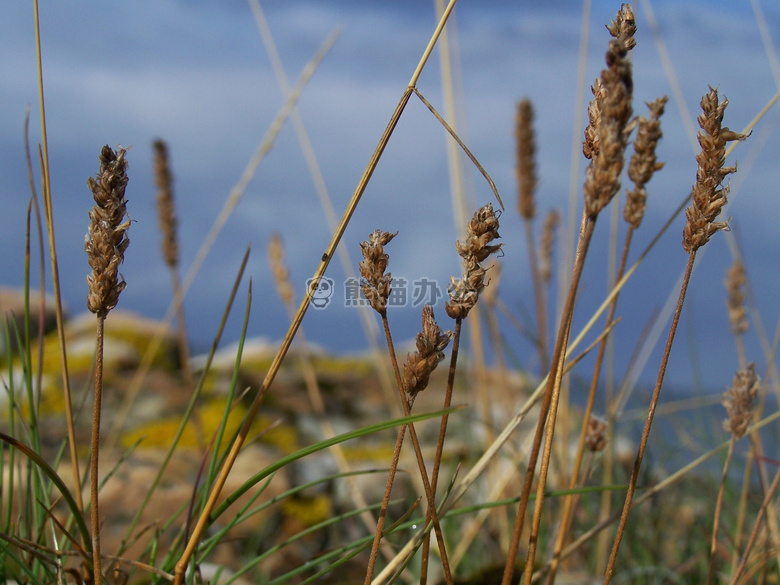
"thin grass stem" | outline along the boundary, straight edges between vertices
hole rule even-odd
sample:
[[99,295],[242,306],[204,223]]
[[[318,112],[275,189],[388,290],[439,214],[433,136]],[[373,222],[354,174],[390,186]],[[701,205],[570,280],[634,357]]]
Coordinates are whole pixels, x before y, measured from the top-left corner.
[[634,464],[617,531],[606,569],[604,581],[604,585],[608,585],[612,578],[619,549],[631,507],[641,465],[649,437],[650,428],[657,405],[666,370],[683,305],[696,255],[695,249],[689,255],[676,309],[672,320],[662,359],[644,427],[637,456]]

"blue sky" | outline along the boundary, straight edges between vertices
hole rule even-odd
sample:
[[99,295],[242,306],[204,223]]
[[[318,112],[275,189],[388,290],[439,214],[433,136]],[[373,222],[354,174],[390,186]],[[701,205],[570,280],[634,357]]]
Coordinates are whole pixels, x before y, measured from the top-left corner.
[[[174,173],[184,268],[190,265],[209,227],[284,100],[247,2],[218,2],[42,3],[41,23],[54,208],[63,291],[72,314],[85,308],[87,263],[82,247],[91,199],[85,179],[96,172],[102,144],[130,146],[129,211],[133,220],[123,273],[128,283],[119,307],[155,317],[163,316],[170,296],[169,277],[160,259],[151,167],[151,141],[159,136],[169,143]],[[500,230],[506,244],[500,298],[518,314],[533,304],[522,226],[515,211],[513,115],[516,100],[527,95],[536,107],[540,182],[537,207],[567,209],[575,122],[585,111],[575,112],[582,6],[577,2],[460,2],[454,14],[460,61],[460,132],[495,182],[507,206]],[[341,214],[433,30],[435,19],[432,2],[272,1],[261,3],[291,83],[332,30],[344,28],[302,95],[299,107],[337,214]],[[778,90],[750,1],[677,3],[669,0],[650,4],[680,86],[686,113],[676,104],[643,3],[636,7],[638,30],[634,58],[636,112],[644,114],[643,102],[670,94],[659,157],[667,166],[651,183],[648,215],[634,240],[634,258],[687,193],[695,177],[694,149],[683,120],[698,115],[700,98],[711,84],[730,98],[725,124],[740,130]],[[253,278],[254,298],[249,335],[281,338],[288,322],[271,283],[265,251],[271,232],[281,233],[298,295],[331,237],[292,126],[286,124],[217,241],[185,302],[194,346],[205,349],[215,331],[244,250],[253,245],[248,274]],[[392,273],[410,280],[429,278],[444,285],[460,269],[455,249],[444,131],[421,104],[412,99],[343,240],[357,264],[360,242],[375,228],[401,232],[388,248]],[[32,9],[29,3],[11,2],[0,7],[0,202],[0,286],[22,284],[25,214],[29,196],[22,133],[25,108],[31,106],[30,142],[40,141]],[[771,337],[777,315],[777,232],[780,141],[775,108],[735,154],[741,169],[732,179],[733,201],[727,212],[747,262],[759,310]],[[726,237],[719,233],[708,246],[697,267],[670,370],[669,383],[682,388],[724,388],[737,365],[724,308],[723,277],[731,260]],[[680,244],[683,221],[680,217],[627,288],[620,305],[618,373],[623,372],[640,330],[672,292],[687,259]],[[334,305],[309,313],[303,323],[308,339],[341,351],[360,351],[366,344],[355,309],[343,307],[344,272],[336,260],[326,273],[338,283]],[[576,330],[604,298],[608,221],[604,215],[589,259],[575,321]],[[603,25],[615,16],[619,3],[597,0],[590,13],[586,90],[601,70],[608,36]],[[438,55],[433,56],[417,87],[443,112]],[[419,328],[419,308],[405,307],[390,313],[399,338],[410,338]],[[469,167],[471,209],[493,200],[484,180]],[[780,10],[776,3],[760,0],[772,41],[780,43]],[[506,334],[520,363],[534,368],[530,347],[506,324]],[[748,356],[766,368],[752,328]],[[642,380],[653,380],[658,351],[650,357]],[[241,319],[237,313],[229,324],[228,339],[236,339]],[[446,319],[441,301],[436,312],[442,324]]]

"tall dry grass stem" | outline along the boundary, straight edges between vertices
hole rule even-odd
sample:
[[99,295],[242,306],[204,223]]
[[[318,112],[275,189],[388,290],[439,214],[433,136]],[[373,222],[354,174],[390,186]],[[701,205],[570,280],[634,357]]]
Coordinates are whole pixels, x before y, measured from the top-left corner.
[[[431,306],[423,306],[422,331],[416,338],[417,352],[408,356],[402,374],[398,364],[387,316],[387,305],[391,292],[392,275],[387,271],[389,257],[384,248],[397,234],[376,229],[360,246],[364,260],[360,261],[361,289],[370,305],[381,317],[386,336],[388,350],[395,375],[401,405],[404,415],[408,417],[418,393],[427,387],[430,375],[444,356],[443,352],[452,337],[452,332],[443,333],[435,321]],[[408,428],[426,494],[427,505],[441,555],[444,572],[448,583],[452,582],[445,545],[435,508],[435,495],[431,487],[414,424],[401,425],[392,458],[390,469],[367,568],[365,580],[366,585],[370,584],[374,574],[376,559],[383,532],[386,513],[406,430]]]
[[91,518],[94,585],[102,583],[100,548],[99,483],[99,447],[103,378],[103,356],[104,326],[107,315],[116,305],[126,283],[118,271],[129,243],[126,232],[130,224],[126,209],[125,190],[128,182],[125,149],[119,147],[116,152],[106,145],[100,153],[100,168],[95,180],[89,177],[87,183],[92,192],[95,203],[89,214],[90,222],[85,242],[85,249],[92,272],[87,278],[88,287],[87,308],[97,316],[97,340],[95,370],[95,387],[90,458]]
[[[450,408],[463,320],[476,305],[487,284],[485,280],[488,271],[480,265],[490,256],[501,251],[502,244],[491,243],[500,238],[498,230],[500,213],[494,212],[492,204],[488,203],[474,213],[466,228],[466,237],[463,242],[456,241],[456,250],[461,258],[464,269],[462,278],[451,277],[451,282],[448,288],[449,299],[444,306],[448,315],[455,320],[455,332],[449,332],[453,341],[453,345],[444,400],[444,408]],[[442,416],[434,460],[431,481],[432,490],[435,497],[448,422],[448,414]],[[421,585],[427,583],[427,572],[429,553],[429,538],[423,542],[421,562]],[[432,519],[430,510],[426,519],[426,524]]]
[[[37,71],[39,95],[39,109],[42,139],[39,149],[42,171],[42,182],[41,189],[43,198],[44,212],[46,217],[48,241],[52,271],[52,283],[54,295],[60,363],[70,459],[74,483],[77,486],[81,485],[81,479],[75,435],[74,416],[66,347],[58,260],[55,242],[54,219],[50,181],[48,143],[44,90],[39,10],[38,0],[33,0],[34,16]],[[76,501],[80,510],[84,510],[83,498],[80,490],[76,490]]]
[[[634,153],[631,158],[628,169],[628,175],[634,184],[634,189],[627,191],[624,218],[629,225],[625,238],[622,254],[615,280],[619,281],[623,276],[634,231],[641,225],[646,207],[647,193],[646,186],[655,172],[663,168],[663,163],[657,161],[655,151],[662,134],[660,126],[660,120],[667,98],[664,96],[647,105],[650,111],[650,118],[640,117],[638,121],[638,129],[634,145]],[[590,428],[591,417],[606,352],[608,337],[604,336],[599,348],[594,367],[583,417],[583,421],[572,471],[569,483],[569,489],[574,489],[578,483],[580,470]],[[548,581],[549,585],[554,583],[558,565],[558,559],[568,533],[574,507],[575,498],[570,495],[564,497],[563,507]],[[605,321],[605,331],[613,321],[619,297],[615,294]],[[608,509],[601,511],[605,516],[609,516]],[[614,427],[614,420],[610,420],[609,426]],[[602,505],[610,500],[605,496]]]
[[736,171],[736,167],[725,167],[726,142],[743,140],[748,136],[734,132],[721,125],[728,100],[719,101],[717,90],[711,88],[701,101],[702,114],[697,118],[701,129],[699,136],[701,151],[696,158],[698,163],[697,176],[692,191],[692,202],[686,211],[687,222],[683,231],[683,248],[689,255],[676,308],[672,320],[656,382],[651,399],[639,447],[632,471],[618,528],[605,572],[604,585],[609,585],[613,574],[622,537],[624,533],[651,427],[658,401],[674,339],[697,251],[718,231],[727,228],[727,223],[715,221],[727,200],[728,186],[722,187],[723,178]]
[[538,542],[547,476],[552,450],[552,442],[561,390],[563,372],[575,302],[580,279],[597,218],[600,212],[611,200],[620,188],[620,177],[627,137],[626,127],[631,116],[631,100],[633,89],[630,63],[627,58],[628,45],[626,41],[633,33],[633,14],[628,6],[624,4],[609,27],[610,33],[617,37],[610,42],[606,57],[607,66],[593,87],[594,99],[589,108],[589,125],[586,130],[583,152],[591,161],[587,169],[584,189],[585,205],[572,275],[552,355],[551,366],[524,481],[503,577],[502,585],[510,585],[524,520],[546,423],[545,437],[523,582],[530,584]]
[[[153,143],[153,167],[155,182],[157,189],[157,211],[159,228],[162,236],[161,245],[161,252],[166,265],[169,270],[174,298],[181,296],[181,283],[179,273],[179,250],[177,230],[178,225],[173,187],[173,175],[170,163],[169,150],[166,142],[157,138]],[[190,354],[186,322],[184,313],[183,304],[179,304],[176,316],[178,347],[181,366],[187,384],[191,386],[193,382],[193,376],[190,360]]]
[[544,279],[540,269],[533,231],[533,221],[536,215],[535,193],[538,183],[536,167],[536,139],[533,125],[534,111],[530,100],[522,99],[516,106],[515,128],[516,172],[518,191],[518,212],[523,220],[529,257],[529,262],[532,279],[537,318],[537,342],[539,354],[540,369],[545,372],[549,367],[549,359],[547,349],[547,323],[543,284]]
[[[194,552],[229,473],[245,440],[250,428],[288,350],[311,301],[311,296],[305,295],[300,303],[293,320],[270,366],[269,370],[250,407],[245,420],[227,456],[185,549],[176,564],[174,585],[181,585],[189,560]],[[312,278],[315,282],[321,279],[356,208],[409,99],[439,35],[455,5],[456,0],[451,0],[419,62],[406,89],[403,93],[355,190],[337,228],[332,237]],[[289,101],[294,102],[292,95]]]

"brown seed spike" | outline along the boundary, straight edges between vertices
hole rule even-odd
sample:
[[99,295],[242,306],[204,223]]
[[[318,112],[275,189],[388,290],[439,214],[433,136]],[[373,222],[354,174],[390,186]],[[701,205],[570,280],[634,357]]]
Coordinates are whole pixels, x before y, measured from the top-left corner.
[[464,272],[463,278],[459,279],[451,277],[451,283],[448,288],[450,299],[445,306],[448,316],[454,319],[465,318],[471,309],[475,306],[480,294],[484,288],[484,277],[486,272],[480,265],[488,256],[497,252],[501,249],[501,245],[492,245],[488,243],[500,237],[498,230],[499,225],[498,216],[494,211],[491,204],[487,204],[478,210],[469,222],[467,228],[467,237],[464,242],[456,241],[456,247],[459,255],[463,258]]
[[107,145],[102,148],[100,159],[100,169],[95,179],[88,178],[87,182],[96,204],[89,212],[90,223],[85,240],[85,249],[92,272],[87,278],[88,288],[87,305],[90,311],[101,317],[105,317],[116,305],[120,294],[126,285],[118,270],[129,242],[126,233],[131,221],[125,219],[126,211],[125,189],[128,181],[125,154],[126,150],[120,147],[115,152]]
[[623,167],[627,136],[626,128],[632,115],[632,102],[633,83],[630,62],[627,58],[627,48],[622,40],[614,39],[610,41],[606,58],[607,68],[602,71],[601,78],[604,93],[602,100],[598,94],[601,90],[594,83],[594,92],[596,96],[589,109],[589,124],[583,149],[586,156],[590,155],[591,161],[587,169],[584,190],[586,215],[591,219],[595,219],[603,208],[608,204],[620,188],[620,177]]
[[655,172],[663,168],[663,163],[657,162],[655,153],[657,145],[662,136],[660,117],[664,112],[664,108],[668,98],[664,96],[647,105],[650,111],[650,118],[640,117],[638,123],[639,128],[634,143],[634,153],[631,158],[628,169],[628,176],[634,183],[634,189],[627,192],[626,204],[624,211],[624,218],[634,229],[638,228],[643,218],[646,206],[647,192],[645,186],[650,180]]
[[628,50],[633,49],[636,43],[634,37],[636,30],[635,18],[632,10],[630,4],[622,4],[622,5],[615,18],[610,24],[606,25],[606,27],[612,36],[622,41]]
[[533,126],[534,113],[532,103],[527,99],[523,99],[517,105],[515,130],[516,150],[516,174],[518,185],[518,209],[521,217],[530,221],[535,215],[535,192],[537,184],[536,164],[535,159],[536,149],[535,136]]
[[422,332],[417,334],[416,339],[417,351],[413,354],[409,354],[404,365],[404,389],[410,397],[425,389],[429,383],[430,375],[444,358],[444,351],[453,335],[453,331],[443,331],[436,323],[432,307],[425,304],[422,311]]
[[153,142],[154,156],[154,168],[155,182],[158,190],[157,195],[157,201],[158,221],[163,238],[162,243],[162,251],[165,262],[171,268],[177,266],[179,253],[176,233],[177,223],[173,194],[173,178],[170,168],[167,144],[162,140],[158,139]]
[[687,222],[683,234],[683,246],[686,252],[691,253],[707,243],[713,234],[727,227],[727,222],[714,222],[727,201],[728,187],[721,187],[722,180],[729,174],[736,171],[736,167],[725,167],[725,147],[727,142],[735,140],[745,140],[748,135],[739,134],[722,127],[723,116],[728,103],[726,97],[720,103],[717,90],[710,87],[710,91],[704,95],[701,102],[702,112],[698,119],[701,130],[698,137],[701,151],[696,158],[698,165],[696,182],[692,190],[692,204],[686,211]]
[[374,309],[382,315],[386,314],[387,302],[390,292],[392,277],[390,273],[384,274],[390,257],[384,252],[384,246],[392,240],[398,233],[383,232],[378,229],[371,233],[368,239],[360,244],[364,260],[360,262],[359,269],[363,279],[361,287],[366,298]]
[[754,365],[751,361],[746,368],[737,371],[732,384],[723,395],[722,402],[727,411],[728,417],[723,424],[726,431],[740,438],[744,435],[752,419],[754,405],[761,385],[761,379],[756,375]]

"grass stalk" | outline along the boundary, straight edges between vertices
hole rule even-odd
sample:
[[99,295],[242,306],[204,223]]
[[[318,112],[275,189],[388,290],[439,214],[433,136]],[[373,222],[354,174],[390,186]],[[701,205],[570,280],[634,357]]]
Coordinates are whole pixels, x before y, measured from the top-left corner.
[[[432,523],[442,561],[442,566],[447,584],[452,585],[452,579],[446,547],[438,516],[436,509],[435,496],[426,468],[419,440],[413,423],[409,423],[407,426],[413,446],[425,492],[427,504],[426,516],[429,515]],[[404,415],[410,417],[414,393],[407,399],[405,386],[398,365],[389,324],[386,313],[382,313],[382,320],[389,351],[395,374]],[[367,574],[366,585],[370,585],[371,579]],[[405,430],[402,426],[401,431]]]
[[653,418],[657,405],[667,366],[687,289],[689,283],[695,257],[695,250],[689,254],[685,273],[677,304],[670,328],[656,382],[651,399],[650,405],[640,441],[640,445],[630,478],[628,488],[620,518],[617,533],[615,537],[605,573],[604,585],[608,585],[611,580],[623,534],[625,529],[635,490],[642,461],[645,451]]
[[95,369],[95,382],[94,405],[92,424],[92,432],[90,446],[90,493],[91,497],[90,506],[91,531],[92,539],[93,583],[97,585],[102,584],[100,537],[99,493],[99,440],[101,416],[103,380],[103,350],[105,317],[98,317],[96,338],[97,342]]
[[[533,514],[527,557],[524,572],[524,583],[530,585],[539,535],[544,496],[552,451],[554,432],[566,354],[577,292],[589,246],[595,226],[595,218],[589,220],[583,213],[583,222],[570,287],[552,357],[552,369],[548,379],[546,393],[550,395],[549,409],[543,450]],[[537,428],[545,426],[542,424]]]
[[[451,351],[451,355],[443,408],[450,409],[459,352],[462,318],[456,318]],[[437,488],[445,438],[449,414],[443,414],[441,421],[431,475],[431,490],[435,497]],[[420,584],[424,585],[427,581],[427,574],[430,546],[430,538],[425,538],[422,547]],[[426,511],[426,526],[432,519],[432,513],[430,509]]]
[[[38,0],[33,0],[35,32],[41,130],[42,136],[40,152],[42,163],[42,184],[41,188],[47,225],[48,240],[52,270],[52,282],[54,297],[63,391],[70,457],[73,476],[75,486],[81,486],[77,448],[75,437],[74,415],[72,407],[72,397],[69,379],[64,328],[64,323],[58,264],[55,241],[53,211],[50,180],[48,145],[44,91],[39,11]],[[76,489],[76,499],[79,509],[84,510],[83,500],[80,490]]]
[[766,493],[760,509],[755,521],[754,526],[747,543],[740,562],[729,583],[731,585],[736,585],[742,573],[745,569],[753,547],[755,544],[763,519],[765,513],[774,496],[775,491],[780,483],[780,471],[779,469]]
[[719,526],[726,481],[736,439],[736,435],[732,434],[731,439],[729,442],[728,448],[717,495],[713,520],[713,524],[710,551],[710,559],[707,579],[706,584],[710,585],[714,584],[715,572],[715,561],[717,550]]

